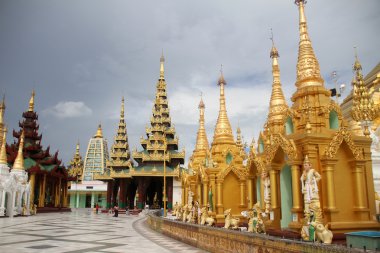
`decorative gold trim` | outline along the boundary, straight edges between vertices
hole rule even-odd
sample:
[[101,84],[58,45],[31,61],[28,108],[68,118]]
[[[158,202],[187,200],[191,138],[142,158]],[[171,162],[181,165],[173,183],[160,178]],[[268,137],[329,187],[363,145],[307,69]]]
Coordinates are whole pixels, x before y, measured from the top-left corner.
[[265,159],[265,163],[270,165],[279,147],[281,147],[286,155],[292,160],[298,159],[297,158],[297,148],[293,140],[291,139],[289,140],[285,138],[282,134],[275,134],[271,136],[271,143],[265,147],[264,153]]
[[329,158],[335,158],[336,155],[339,148],[343,141],[344,139],[345,141],[352,152],[356,160],[360,160],[363,159],[363,155],[360,149],[356,147],[356,146],[353,140],[352,141],[352,136],[348,129],[345,127],[341,127],[337,133],[336,133],[332,139],[332,140],[326,148],[324,152],[324,155]]

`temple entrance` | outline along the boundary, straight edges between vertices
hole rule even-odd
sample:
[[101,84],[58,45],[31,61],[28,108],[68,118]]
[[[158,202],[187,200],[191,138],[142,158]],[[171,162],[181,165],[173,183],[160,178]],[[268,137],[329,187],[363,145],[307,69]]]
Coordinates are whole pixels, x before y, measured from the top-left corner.
[[86,194],[85,205],[86,208],[91,208],[92,207],[91,204],[91,198],[92,198],[91,194]]
[[157,180],[157,179],[151,181],[146,191],[146,205],[149,205],[149,208],[152,209],[158,209],[162,207],[163,207],[163,180]]
[[288,225],[292,220],[292,215],[291,211],[293,198],[292,200],[292,185],[291,168],[289,165],[285,165],[282,169],[280,173],[280,181],[281,203],[281,228],[289,227],[288,226]]

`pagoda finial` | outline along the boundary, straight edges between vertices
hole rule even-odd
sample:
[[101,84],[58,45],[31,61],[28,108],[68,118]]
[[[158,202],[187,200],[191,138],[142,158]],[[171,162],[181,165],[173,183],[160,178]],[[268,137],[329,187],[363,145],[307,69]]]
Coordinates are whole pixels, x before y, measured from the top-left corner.
[[5,104],[5,95],[4,93],[2,101],[0,105],[0,127],[3,123],[4,125],[4,115],[6,107]]
[[272,59],[280,57],[279,56],[279,54],[277,48],[275,47],[273,33],[272,27],[270,30],[271,30],[271,35],[270,39],[272,42],[272,48],[270,54],[270,56]]
[[354,46],[355,56],[355,62],[353,68],[354,71],[361,71],[362,69],[361,63],[360,62],[358,58],[357,48],[358,47]]
[[0,165],[7,165],[7,161],[6,146],[6,138],[7,130],[5,127],[3,131],[2,143],[0,153]]
[[223,73],[223,66],[221,63],[220,75],[220,79],[219,77],[218,83],[219,85],[223,84],[226,85],[227,84],[224,78]]
[[203,101],[203,95],[201,91],[200,97],[201,95],[201,99],[198,107],[199,109],[203,109],[204,111],[205,105]]
[[123,119],[124,120],[125,113],[124,110],[124,100],[125,102],[124,97],[123,95],[122,99],[121,110],[120,115],[120,119]]
[[240,126],[238,124],[237,130],[236,134],[237,132],[237,141],[236,142],[238,146],[242,145],[242,139]]
[[310,39],[308,33],[307,23],[305,14],[304,7],[307,1],[305,0],[295,0],[295,4],[299,7],[299,32],[300,36],[298,56],[297,69],[297,79],[296,84],[297,88],[303,88],[307,86],[323,86],[324,81],[321,76],[319,63],[314,53]]
[[233,138],[231,126],[229,120],[227,116],[226,104],[225,100],[224,87],[226,85],[226,81],[224,80],[223,71],[221,68],[221,75],[219,79],[218,84],[220,87],[220,106],[218,118],[215,128],[213,144],[219,142],[224,142],[233,144],[234,142],[234,138]]
[[160,58],[160,79],[164,79],[164,64],[165,60],[163,50],[162,48],[162,54]]
[[199,109],[200,114],[199,119],[199,127],[197,135],[196,146],[195,151],[203,150],[207,150],[209,149],[209,145],[205,128],[205,116],[204,118],[205,105],[203,101],[202,96],[198,107]]
[[20,141],[19,145],[18,152],[17,156],[13,165],[13,168],[11,169],[18,170],[24,170],[24,159],[23,155],[24,139],[24,130],[22,130],[22,135],[21,133]]
[[94,138],[103,138],[102,129],[101,124],[99,124],[98,127],[96,134],[95,133]]
[[80,154],[80,146],[79,139],[76,145],[76,151],[75,156],[81,155]]
[[34,110],[34,102],[35,92],[33,88],[31,96],[29,103],[29,107],[28,111],[31,112],[35,111]]

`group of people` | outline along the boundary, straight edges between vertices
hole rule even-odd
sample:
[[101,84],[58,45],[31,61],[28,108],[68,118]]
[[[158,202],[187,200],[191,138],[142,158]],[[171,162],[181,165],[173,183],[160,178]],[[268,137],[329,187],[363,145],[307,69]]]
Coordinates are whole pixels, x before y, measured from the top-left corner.
[[[112,211],[114,215],[112,216],[114,217],[118,217],[119,213],[119,207],[116,203],[115,206],[111,209],[110,210],[110,214]],[[99,204],[95,204],[94,207],[96,215],[97,214],[99,213],[99,208],[100,208]],[[126,207],[126,212],[127,216],[129,214],[128,207]]]

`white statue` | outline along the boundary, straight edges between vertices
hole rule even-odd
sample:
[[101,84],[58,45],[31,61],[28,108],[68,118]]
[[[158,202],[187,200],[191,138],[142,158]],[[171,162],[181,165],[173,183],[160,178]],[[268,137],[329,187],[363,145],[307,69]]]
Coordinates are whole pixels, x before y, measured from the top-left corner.
[[305,208],[304,212],[307,214],[310,213],[310,204],[313,202],[314,205],[320,206],[319,201],[319,194],[318,187],[317,183],[321,178],[320,174],[313,169],[311,164],[307,155],[305,157],[304,163],[303,165],[304,169],[303,173],[301,177],[302,192],[304,196],[304,200]]
[[269,213],[270,205],[271,207],[270,190],[270,179],[266,171],[263,171],[261,177],[262,183],[264,187],[264,197],[265,209],[265,213]]

